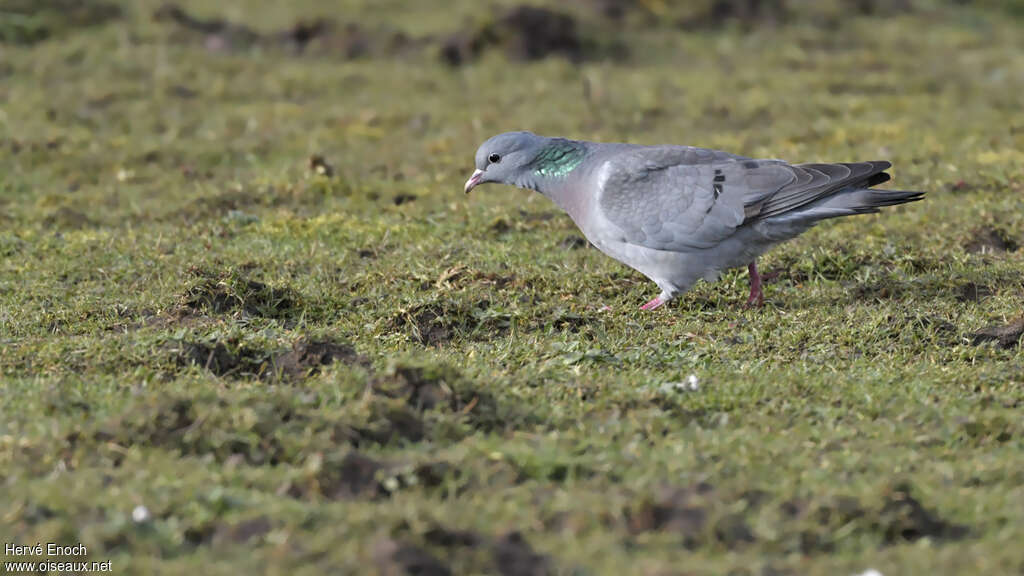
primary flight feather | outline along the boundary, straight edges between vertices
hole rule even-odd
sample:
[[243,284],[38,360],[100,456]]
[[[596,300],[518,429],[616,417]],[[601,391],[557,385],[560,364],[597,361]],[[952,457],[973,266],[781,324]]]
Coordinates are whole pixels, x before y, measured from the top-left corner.
[[653,310],[690,289],[699,279],[715,280],[722,270],[748,265],[751,287],[748,305],[760,305],[764,299],[755,259],[774,245],[797,236],[825,218],[877,212],[879,208],[922,199],[924,192],[873,189],[888,180],[889,161],[792,165],[778,159],[752,159],[716,150],[674,145],[646,146],[618,143],[597,143],[539,136],[528,132],[510,132],[491,137],[478,148],[475,159],[476,169],[465,185],[465,193],[488,181],[539,191],[567,212],[589,241],[604,253],[643,273],[659,286],[661,294],[640,308]]

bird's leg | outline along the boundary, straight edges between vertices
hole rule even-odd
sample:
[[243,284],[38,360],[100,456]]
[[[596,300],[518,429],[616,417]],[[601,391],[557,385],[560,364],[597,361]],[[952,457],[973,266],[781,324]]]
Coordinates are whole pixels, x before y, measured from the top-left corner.
[[755,259],[748,266],[750,289],[750,293],[746,305],[748,307],[763,306],[764,300],[761,276],[759,275]]

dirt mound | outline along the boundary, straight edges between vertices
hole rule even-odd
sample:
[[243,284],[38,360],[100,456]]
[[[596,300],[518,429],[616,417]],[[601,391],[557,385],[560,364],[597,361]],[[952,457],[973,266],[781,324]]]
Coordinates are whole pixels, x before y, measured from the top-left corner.
[[957,300],[961,302],[978,302],[988,297],[992,296],[994,292],[991,287],[973,282],[968,282],[961,285],[958,289]]
[[[791,542],[804,553],[828,553],[834,549],[836,529],[846,527],[865,534],[876,534],[886,545],[926,538],[935,539],[959,539],[967,534],[966,528],[947,521],[928,509],[914,497],[908,484],[900,484],[883,490],[878,505],[866,504],[855,498],[838,496],[816,500],[790,499],[778,505],[771,505],[767,492],[751,491],[735,496],[722,494],[706,482],[687,487],[666,487],[642,498],[624,514],[627,528],[634,535],[650,532],[670,532],[680,536],[684,545],[691,548],[712,544],[734,549],[754,543],[758,538],[748,521],[765,511],[781,521],[775,528],[779,540]],[[745,515],[731,511],[738,507],[731,504],[741,500],[745,502]]]
[[274,366],[283,376],[293,379],[298,379],[317,374],[322,368],[338,362],[348,365],[360,365],[365,367],[369,365],[369,359],[357,353],[350,344],[327,340],[311,340],[301,339],[294,344],[292,350],[274,358]]
[[70,207],[65,206],[56,209],[48,214],[41,223],[48,228],[67,231],[68,230],[78,230],[93,227],[97,224],[88,216],[80,211]]
[[300,295],[293,289],[286,287],[273,287],[258,281],[252,280],[232,271],[218,274],[193,269],[192,274],[200,278],[199,282],[187,289],[180,299],[181,306],[199,314],[245,314],[251,316],[280,319],[292,317],[302,313]]
[[709,537],[721,544],[731,548],[755,541],[750,528],[739,515],[722,515],[716,510],[715,489],[708,483],[699,483],[693,486],[684,488],[665,488],[650,498],[644,499],[628,516],[629,531],[634,534],[652,531],[672,532],[681,535],[685,546],[696,547]]
[[445,550],[446,554],[473,553],[477,550],[489,548],[494,571],[503,576],[540,576],[556,573],[554,564],[548,556],[536,552],[524,536],[518,531],[509,532],[492,539],[482,534],[468,530],[453,530],[436,524],[426,531],[423,537],[426,543]]
[[997,325],[988,327],[972,334],[972,345],[979,345],[988,342],[997,342],[1003,348],[1007,349],[1014,348],[1024,335],[1024,316],[1004,325]]
[[380,572],[383,576],[401,576],[405,575],[428,576],[448,576],[453,573],[448,566],[437,558],[421,548],[407,542],[398,541],[388,538],[377,541],[374,547],[374,557]]
[[606,57],[621,57],[627,52],[623,46],[609,43],[597,38],[585,37],[581,32],[576,18],[569,14],[538,6],[520,5],[508,10],[497,19],[470,30],[457,32],[442,40],[440,54],[443,61],[453,66],[463,65],[472,62],[489,49],[500,49],[507,59],[514,61],[534,61],[553,56],[561,56],[573,62]]
[[924,507],[922,503],[913,496],[911,486],[904,484],[898,484],[883,495],[883,506],[877,513],[875,520],[875,529],[884,535],[886,543],[893,544],[905,541],[914,541],[926,537],[934,539],[959,539],[967,534],[966,528],[946,521]]
[[172,346],[171,355],[178,366],[199,366],[221,377],[244,378],[257,378],[273,380],[298,380],[315,375],[325,367],[337,362],[349,365],[369,366],[369,360],[358,354],[350,344],[329,340],[315,340],[301,339],[295,342],[290,350],[282,352],[245,345],[230,339],[210,341],[184,341]]
[[251,377],[260,378],[270,374],[271,365],[269,356],[265,351],[244,346],[234,346],[230,348],[222,341],[214,342],[182,342],[179,349],[172,353],[180,366],[197,365],[221,377],[229,376],[239,378]]
[[32,44],[79,29],[102,25],[123,17],[123,11],[117,4],[95,0],[6,0],[0,8],[0,43],[23,44]]
[[509,330],[512,320],[511,315],[492,308],[490,301],[483,297],[466,299],[443,296],[432,301],[416,305],[401,311],[394,317],[393,322],[395,329],[409,333],[411,337],[423,345],[439,347],[460,336],[478,339],[492,339],[501,337]]
[[414,50],[420,43],[409,38],[403,33],[389,30],[373,30],[355,22],[340,24],[325,18],[296,22],[287,28],[267,32],[259,31],[246,25],[220,18],[198,18],[177,4],[167,3],[158,8],[153,15],[156,21],[174,25],[177,41],[201,43],[210,52],[234,52],[247,50],[255,47],[284,49],[294,54],[313,53],[350,59],[372,56],[390,56]]
[[974,230],[964,244],[964,249],[970,253],[990,254],[991,253],[1014,252],[1018,250],[1020,246],[1016,239],[1003,228],[995,227],[983,227]]
[[[234,403],[213,394],[205,394],[198,397],[188,397],[181,395],[153,394],[135,400],[118,415],[85,430],[68,435],[67,441],[72,448],[80,443],[125,446],[155,446],[192,456],[211,455],[220,463],[233,458],[252,465],[275,464],[301,459],[303,447],[292,446],[280,441],[289,428],[306,428],[314,425],[317,420],[313,413],[294,399],[282,394],[273,394]],[[124,458],[123,452],[112,453],[115,467]],[[238,414],[245,414],[246,422],[238,422]]]
[[[72,449],[80,445],[93,452],[97,442],[103,445],[162,447],[185,455],[210,456],[216,461],[239,460],[252,465],[277,464],[304,465],[315,454],[334,454],[339,446],[356,450],[386,444],[398,439],[415,442],[424,439],[429,431],[419,414],[403,406],[371,398],[365,410],[358,408],[340,413],[318,409],[311,398],[290,388],[269,388],[235,402],[220,394],[210,392],[195,396],[155,393],[134,399],[117,415],[67,435],[67,443]],[[352,463],[329,456],[316,468],[331,478],[330,484],[336,485]],[[436,485],[446,472],[439,465],[422,468],[423,482]],[[287,440],[291,436],[302,438],[301,444]],[[123,458],[123,452],[117,451],[117,459]]]
[[387,498],[400,491],[415,487],[434,489],[442,485],[447,478],[459,479],[460,472],[449,463],[442,461],[432,461],[410,464],[378,460],[352,449],[351,451],[330,453],[315,460],[313,473],[293,481],[286,492],[294,498],[309,499],[324,498],[334,500],[361,498],[373,500]]
[[475,429],[486,431],[504,428],[506,417],[501,414],[496,400],[490,393],[463,377],[456,370],[444,365],[428,365],[404,363],[394,363],[370,385],[374,393],[388,398],[401,400],[408,407],[418,412],[437,410],[445,413],[458,415]]
[[376,497],[386,495],[385,491],[377,478],[377,474],[386,467],[381,463],[365,455],[353,451],[346,454],[341,460],[334,465],[325,465],[318,476],[316,488],[329,498],[336,499],[360,497]]
[[518,532],[511,532],[498,538],[493,545],[492,553],[495,566],[502,576],[541,576],[554,574],[554,570],[548,557],[534,551],[527,540]]

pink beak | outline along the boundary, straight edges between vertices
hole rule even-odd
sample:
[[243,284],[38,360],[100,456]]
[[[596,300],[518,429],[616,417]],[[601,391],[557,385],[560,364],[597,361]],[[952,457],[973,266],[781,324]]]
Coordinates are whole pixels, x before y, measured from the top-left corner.
[[467,194],[480,183],[482,179],[484,174],[484,170],[477,169],[467,181],[464,188],[465,193]]

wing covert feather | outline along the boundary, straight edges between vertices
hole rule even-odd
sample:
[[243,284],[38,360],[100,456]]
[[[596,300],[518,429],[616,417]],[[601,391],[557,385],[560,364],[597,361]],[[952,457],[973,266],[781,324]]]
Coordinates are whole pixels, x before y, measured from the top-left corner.
[[627,242],[659,250],[681,251],[710,248],[731,235],[748,217],[746,206],[762,201],[797,178],[790,167],[779,160],[753,160],[713,150],[685,147],[654,147],[634,150],[619,154],[608,160],[599,172],[599,208],[603,216],[618,228]]

